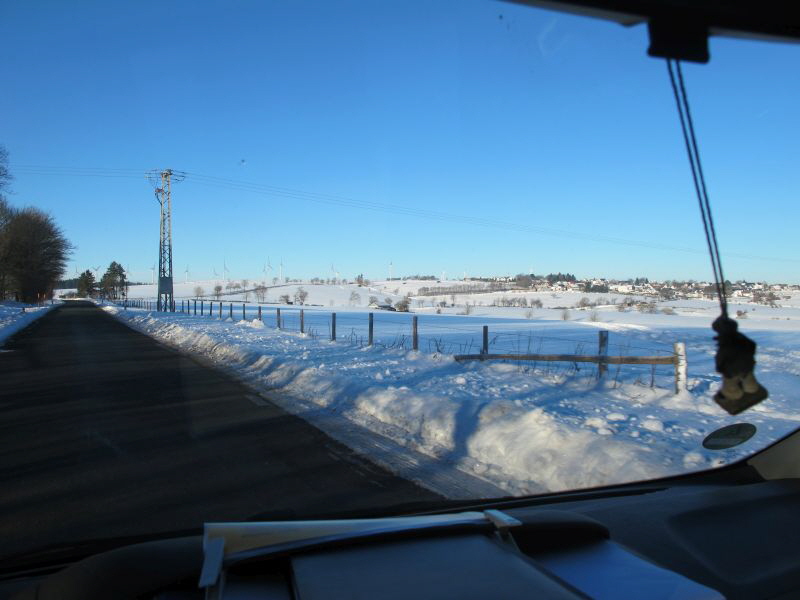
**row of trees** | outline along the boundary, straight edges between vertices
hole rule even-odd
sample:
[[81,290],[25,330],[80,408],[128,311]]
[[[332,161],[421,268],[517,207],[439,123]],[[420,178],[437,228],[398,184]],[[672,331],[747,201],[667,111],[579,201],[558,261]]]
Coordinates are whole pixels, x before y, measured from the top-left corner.
[[29,207],[18,209],[11,206],[3,193],[8,190],[12,178],[8,168],[8,155],[6,150],[0,145],[0,300],[11,298],[21,302],[34,303],[52,297],[53,289],[65,270],[67,258],[73,248],[51,216],[35,208]]
[[100,297],[111,300],[119,300],[127,297],[128,285],[127,275],[121,264],[113,260],[98,283],[95,277],[91,270],[87,270],[80,274],[77,280],[77,296],[82,297]]
[[[242,284],[244,285],[245,301],[248,300],[247,295],[249,291],[253,291],[258,301],[263,303],[266,299],[267,287],[259,284],[251,290],[247,289],[248,280],[243,280]],[[293,303],[302,305],[306,303],[308,296],[308,291],[301,286],[295,290]],[[205,289],[201,286],[195,286],[193,291],[196,298],[203,298],[206,294]],[[218,300],[222,298],[222,286],[218,284],[213,287],[213,297]],[[284,294],[279,297],[280,302],[287,304],[292,301],[292,297],[288,294]],[[237,284],[233,286],[229,284],[226,289],[235,291],[242,290],[242,285]]]

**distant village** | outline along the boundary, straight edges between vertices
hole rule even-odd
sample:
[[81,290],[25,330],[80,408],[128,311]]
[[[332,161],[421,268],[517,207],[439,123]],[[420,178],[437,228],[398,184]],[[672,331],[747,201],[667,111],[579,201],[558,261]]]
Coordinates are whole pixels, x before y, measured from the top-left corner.
[[[662,282],[652,281],[645,277],[624,280],[591,278],[587,279],[577,279],[574,275],[558,273],[545,276],[522,274],[511,276],[476,277],[464,279],[462,283],[454,285],[452,281],[442,282],[435,279],[436,284],[418,289],[418,295],[439,295],[443,294],[522,290],[544,292],[618,293],[649,297],[660,300],[693,299],[714,299],[716,295],[716,286],[709,282],[667,280]],[[763,282],[725,281],[726,295],[733,298],[766,304],[774,304],[782,299],[788,299],[789,294],[800,291],[800,284],[771,284]]]

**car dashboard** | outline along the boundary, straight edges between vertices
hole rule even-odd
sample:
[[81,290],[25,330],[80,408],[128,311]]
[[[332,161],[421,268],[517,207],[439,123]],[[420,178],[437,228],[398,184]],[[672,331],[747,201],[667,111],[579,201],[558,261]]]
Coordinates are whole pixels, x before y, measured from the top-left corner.
[[127,546],[87,558],[47,575],[9,577],[0,582],[0,597],[43,600],[50,598],[147,598],[161,600],[217,599],[442,598],[502,598],[521,597],[572,598],[792,598],[800,596],[800,478],[764,480],[749,466],[741,465],[663,485],[632,486],[499,503],[461,512],[373,519],[206,524],[204,535],[161,540]]

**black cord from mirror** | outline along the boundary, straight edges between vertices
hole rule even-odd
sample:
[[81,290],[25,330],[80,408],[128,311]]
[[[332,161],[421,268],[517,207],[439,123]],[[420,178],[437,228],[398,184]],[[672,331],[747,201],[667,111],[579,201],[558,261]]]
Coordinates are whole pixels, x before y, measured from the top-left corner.
[[715,330],[718,347],[715,359],[716,369],[722,376],[723,383],[721,388],[714,396],[715,401],[730,414],[737,414],[767,398],[768,391],[759,384],[754,375],[756,343],[738,331],[738,323],[728,316],[725,282],[717,239],[695,133],[680,63],[676,59],[667,58],[667,65],[686,147],[712,265],[714,279],[721,310],[721,314],[711,326]]

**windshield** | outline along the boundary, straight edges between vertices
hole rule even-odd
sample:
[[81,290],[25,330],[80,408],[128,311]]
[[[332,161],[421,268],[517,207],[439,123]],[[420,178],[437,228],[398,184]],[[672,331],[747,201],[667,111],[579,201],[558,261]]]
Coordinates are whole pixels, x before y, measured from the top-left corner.
[[[380,514],[447,506],[450,502],[548,493],[645,480],[728,465],[780,439],[797,427],[800,344],[800,261],[795,230],[800,219],[796,190],[800,48],[795,45],[712,38],[710,64],[683,66],[723,263],[729,314],[758,346],[756,374],[770,398],[738,416],[728,415],[713,399],[720,387],[712,325],[720,308],[665,60],[647,57],[647,30],[502,2],[315,2],[4,2],[0,8],[3,90],[0,106],[0,407],[3,411],[0,468],[1,553],[18,555],[90,540],[194,530],[209,521]],[[739,445],[723,448],[703,442],[715,429],[741,423]]]

